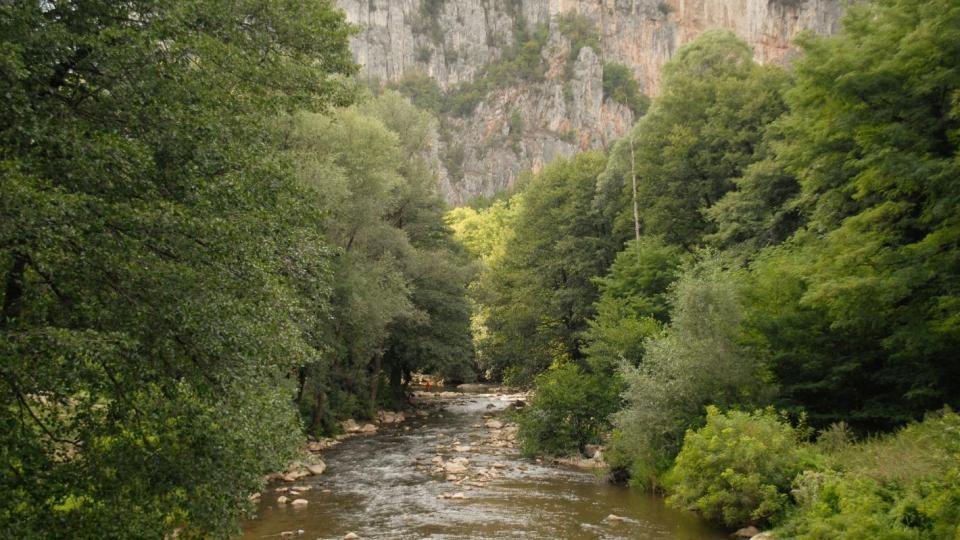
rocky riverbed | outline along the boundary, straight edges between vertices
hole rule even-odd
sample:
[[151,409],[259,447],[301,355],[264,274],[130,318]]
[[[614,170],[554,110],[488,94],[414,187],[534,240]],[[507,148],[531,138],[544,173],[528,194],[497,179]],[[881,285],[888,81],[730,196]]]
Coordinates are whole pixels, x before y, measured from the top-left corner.
[[502,393],[486,387],[476,387],[470,392],[423,392],[416,394],[417,411],[400,417],[387,415],[378,425],[347,424],[355,434],[339,441],[316,441],[310,448],[316,453],[312,464],[324,463],[322,472],[292,479],[277,475],[258,499],[258,517],[246,524],[243,540],[289,536],[312,539],[367,538],[561,538],[718,539],[726,537],[692,515],[667,509],[660,499],[620,486],[610,485],[597,476],[582,469],[522,458],[515,446],[517,427],[504,412],[523,401],[525,395]]

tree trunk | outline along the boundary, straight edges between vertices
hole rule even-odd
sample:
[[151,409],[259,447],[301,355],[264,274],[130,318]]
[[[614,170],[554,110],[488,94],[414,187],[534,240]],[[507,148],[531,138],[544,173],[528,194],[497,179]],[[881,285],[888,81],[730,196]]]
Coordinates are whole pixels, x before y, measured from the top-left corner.
[[20,302],[24,292],[23,278],[27,261],[27,257],[23,254],[17,253],[14,257],[13,265],[7,276],[4,292],[4,296],[2,312],[2,319],[0,319],[0,328],[5,327],[9,320],[19,317],[21,309]]
[[402,403],[405,399],[405,395],[403,383],[403,371],[402,366],[395,362],[391,364],[390,371],[390,387],[393,399],[395,403]]
[[325,392],[321,391],[317,394],[315,402],[309,430],[311,434],[316,434],[320,431],[325,413],[325,409],[326,399]]
[[302,366],[298,368],[298,387],[296,401],[298,405],[302,404],[302,401],[306,378],[306,368]]
[[632,186],[632,195],[635,238],[639,245],[640,233],[639,216],[637,193],[637,180],[635,168],[636,167],[633,135],[631,133],[630,138],[631,162]]
[[376,404],[379,382],[379,378],[382,366],[382,354],[377,354],[374,359],[372,378],[371,382],[370,405],[371,415],[375,413],[376,409]]

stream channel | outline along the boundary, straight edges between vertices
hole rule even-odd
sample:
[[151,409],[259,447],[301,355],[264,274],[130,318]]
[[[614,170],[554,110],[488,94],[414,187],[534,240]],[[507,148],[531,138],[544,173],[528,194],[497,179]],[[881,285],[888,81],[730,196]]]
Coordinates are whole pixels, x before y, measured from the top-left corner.
[[[661,498],[618,485],[611,485],[591,472],[522,458],[517,450],[493,439],[487,422],[509,407],[515,397],[500,394],[435,392],[431,394],[418,393],[417,402],[432,411],[428,417],[410,415],[408,420],[396,426],[382,426],[377,434],[349,438],[322,453],[328,469],[321,475],[303,479],[295,484],[310,487],[300,495],[310,503],[300,507],[276,503],[284,484],[269,485],[262,494],[256,518],[245,523],[242,540],[280,538],[283,531],[303,531],[296,539],[339,539],[352,532],[361,538],[422,539],[464,539],[468,538],[720,540],[728,537],[695,515],[667,508]],[[439,470],[438,454],[447,464],[459,457],[466,457],[467,478],[458,485]],[[607,519],[612,514],[620,519]]]

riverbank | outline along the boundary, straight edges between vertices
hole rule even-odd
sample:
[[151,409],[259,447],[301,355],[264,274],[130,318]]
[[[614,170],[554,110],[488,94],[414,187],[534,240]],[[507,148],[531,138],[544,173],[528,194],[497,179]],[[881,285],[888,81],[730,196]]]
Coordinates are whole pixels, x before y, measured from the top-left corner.
[[[726,535],[688,513],[669,510],[658,498],[604,482],[588,471],[522,458],[514,445],[515,428],[502,413],[526,396],[479,389],[476,393],[446,392],[416,393],[415,400],[420,412],[407,415],[402,423],[381,425],[376,433],[346,438],[321,452],[327,466],[322,475],[303,478],[293,485],[310,489],[296,491],[308,504],[301,506],[290,505],[291,495],[276,490],[294,487],[285,483],[269,485],[258,504],[258,517],[246,523],[243,540],[278,536],[281,532],[303,532],[303,538],[335,539],[353,533],[362,538],[634,538],[721,539]],[[285,505],[279,502],[280,496],[288,497]]]

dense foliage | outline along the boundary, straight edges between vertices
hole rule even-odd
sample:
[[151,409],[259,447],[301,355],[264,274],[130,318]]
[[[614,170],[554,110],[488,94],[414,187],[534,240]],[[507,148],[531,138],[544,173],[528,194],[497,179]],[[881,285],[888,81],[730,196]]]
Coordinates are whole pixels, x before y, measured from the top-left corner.
[[554,360],[583,361],[582,344],[588,320],[592,317],[598,289],[592,279],[607,267],[616,249],[617,243],[608,226],[592,205],[595,179],[605,165],[605,157],[598,153],[583,153],[571,160],[559,160],[546,168],[532,180],[524,193],[512,236],[507,239],[504,255],[487,275],[487,281],[481,284],[487,309],[484,323],[488,333],[481,345],[481,357],[493,362],[485,367],[495,376],[505,375],[513,384],[529,383],[534,375],[547,368]]
[[960,532],[960,432],[960,414],[949,410],[933,413],[922,422],[910,425],[892,435],[855,443],[844,437],[829,437],[838,431],[836,426],[822,435],[814,449],[822,465],[806,471],[794,479],[791,492],[797,506],[777,530],[778,537],[806,539],[848,538],[921,539],[954,539]]
[[7,2],[0,6],[0,161],[0,451],[2,455],[0,533],[4,538],[105,538],[224,537],[233,534],[264,474],[285,467],[305,440],[296,402],[318,430],[343,414],[371,412],[382,371],[408,378],[413,368],[461,378],[470,375],[469,305],[464,297],[470,272],[443,221],[433,164],[425,156],[434,129],[430,119],[394,94],[359,107],[331,111],[356,98],[345,16],[327,0],[298,2],[141,1]]
[[752,522],[763,523],[783,513],[789,501],[789,489],[794,478],[803,470],[805,458],[801,446],[801,433],[770,410],[762,410],[751,413],[733,411],[723,413],[713,406],[706,408],[706,423],[704,428],[686,433],[683,445],[667,478],[671,494],[667,503],[683,508],[699,511],[705,516],[730,525]]
[[[670,494],[670,502],[730,525],[773,524],[781,536],[804,538],[956,538],[960,531],[960,424],[960,361],[960,8],[954,0],[877,0],[852,4],[838,36],[800,38],[801,55],[789,69],[756,65],[749,47],[729,32],[712,29],[679,50],[664,68],[662,93],[647,106],[628,67],[605,64],[603,94],[645,116],[609,150],[559,159],[519,181],[515,193],[447,213],[438,191],[438,158],[455,178],[462,174],[463,146],[435,155],[443,129],[430,113],[468,114],[491,88],[539,82],[545,75],[546,27],[528,27],[518,11],[513,43],[471,83],[445,95],[428,76],[412,74],[373,97],[358,90],[347,44],[352,29],[331,1],[70,0],[0,3],[0,457],[0,537],[213,538],[231,535],[266,473],[286,466],[306,437],[337,431],[338,421],[404,403],[413,372],[429,372],[451,383],[484,377],[535,390],[518,431],[526,454],[564,455],[601,442],[613,472]],[[552,21],[570,44],[570,62],[601,41],[591,20],[570,14]],[[525,128],[517,112],[508,123],[514,145]],[[421,3],[425,15],[442,13],[442,0]],[[421,32],[434,35],[439,26],[424,19]]]
[[[953,461],[936,461],[939,479],[909,470],[895,483],[835,468],[820,445],[791,493],[789,487],[799,469],[778,459],[802,450],[788,423],[803,418],[814,430],[845,422],[824,432],[825,441],[841,432],[857,437],[898,428],[944,406],[960,407],[959,349],[960,193],[960,7],[948,0],[878,0],[851,5],[838,36],[801,36],[802,55],[789,70],[754,64],[751,50],[730,32],[712,29],[679,50],[664,68],[662,92],[632,130],[590,169],[578,158],[560,161],[540,172],[522,194],[524,202],[509,235],[498,228],[497,263],[482,270],[477,327],[489,373],[545,394],[523,415],[525,448],[550,454],[584,445],[569,429],[537,429],[546,420],[614,426],[605,455],[614,472],[631,474],[636,485],[663,487],[666,471],[674,471],[665,487],[676,503],[730,524],[774,522],[788,516],[793,531],[810,538],[874,536],[948,538],[955,533],[956,493],[943,485],[955,476]],[[622,410],[616,413],[589,391],[599,379],[608,388],[622,388]],[[610,65],[604,82],[608,97],[630,85],[625,73]],[[929,451],[953,448],[960,434],[944,424],[945,435]],[[918,426],[879,443],[857,444],[858,452],[902,441]],[[720,412],[773,405],[783,414]],[[813,481],[826,499],[809,494]],[[584,409],[574,396],[596,401]]]
[[587,372],[573,362],[553,367],[536,377],[537,392],[520,417],[519,432],[525,454],[536,455],[566,456],[583,451],[588,444],[600,444],[603,433],[610,428],[607,418],[619,408],[621,385],[614,384],[601,372]]
[[186,536],[224,535],[231,531],[249,493],[256,491],[262,471],[281,466],[299,432],[283,376],[297,365],[317,361],[321,344],[313,338],[331,294],[332,250],[314,227],[319,212],[308,204],[271,144],[265,121],[292,108],[322,109],[349,96],[337,75],[354,71],[347,46],[349,26],[328,1],[310,1],[297,7],[269,2],[152,1],[16,2],[0,6],[0,94],[6,97],[0,118],[0,275],[3,286],[3,310],[0,322],[0,445],[5,455],[0,482],[8,495],[0,505],[0,530],[6,538],[40,538],[64,530],[77,537],[159,537],[179,526]]
[[[330,431],[343,416],[371,414],[383,397],[389,401],[402,396],[404,386],[413,371],[433,372],[459,381],[471,378],[470,308],[465,296],[471,272],[443,221],[443,203],[438,197],[434,164],[428,160],[428,150],[436,141],[435,120],[395,92],[388,92],[361,105],[326,114],[300,114],[285,122],[284,146],[296,165],[297,179],[312,192],[316,205],[324,209],[323,232],[340,250],[334,265],[334,286],[331,301],[336,317],[326,319],[321,329],[327,351],[322,362],[300,365],[297,399],[308,418],[310,432]],[[388,373],[391,391],[387,396],[380,392],[381,372]]]

